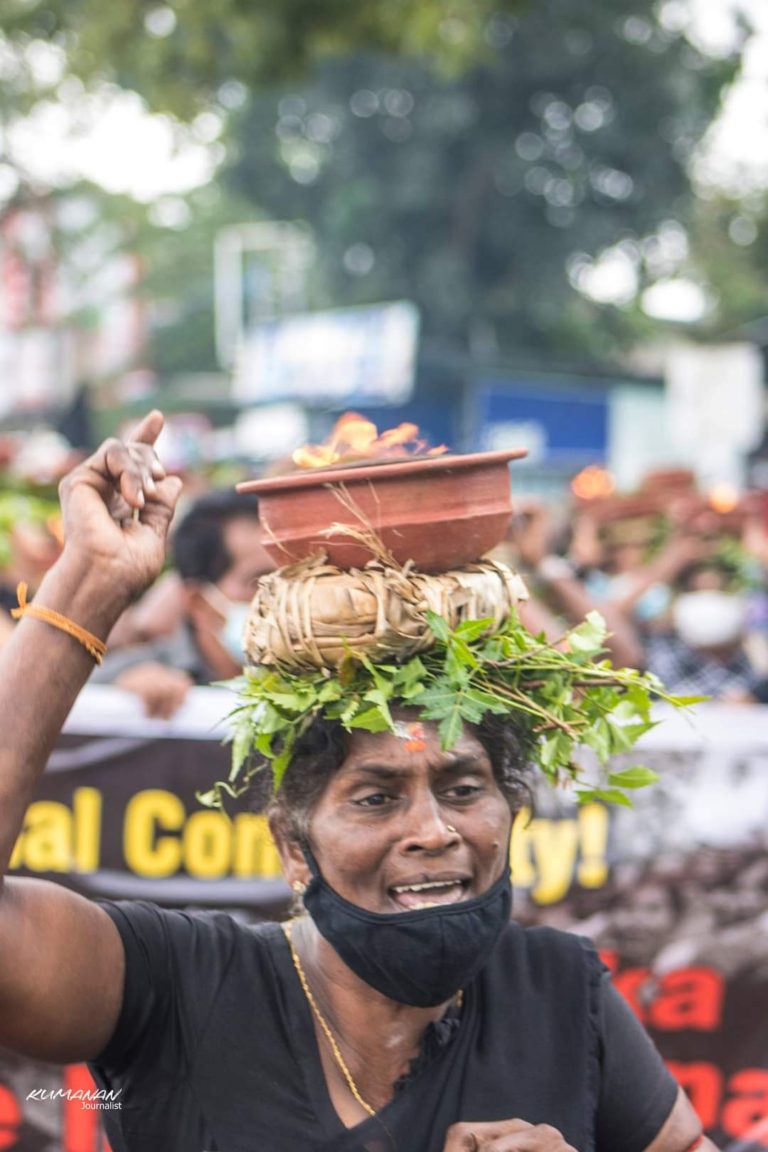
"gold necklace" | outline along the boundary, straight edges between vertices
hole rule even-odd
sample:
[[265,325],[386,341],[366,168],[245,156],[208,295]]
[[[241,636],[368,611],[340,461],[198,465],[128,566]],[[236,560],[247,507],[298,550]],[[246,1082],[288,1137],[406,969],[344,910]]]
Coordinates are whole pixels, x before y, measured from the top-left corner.
[[299,957],[292,939],[292,925],[289,921],[282,926],[289,945],[294,966],[300,981],[303,991],[312,1011],[328,1041],[335,1060],[341,1072],[354,1099],[369,1116],[375,1116],[377,1112],[362,1097],[343,1057],[333,1034],[318,1006],[310,988]]
[[[375,1116],[376,1112],[362,1097],[342,1055],[337,1042],[312,993],[292,938],[292,922],[282,923],[282,928],[288,942],[294,966],[306,998],[315,1017],[327,1039],[336,1062],[354,1099],[369,1116]],[[456,994],[455,1002],[457,1009],[461,1011],[463,1004],[463,989]]]

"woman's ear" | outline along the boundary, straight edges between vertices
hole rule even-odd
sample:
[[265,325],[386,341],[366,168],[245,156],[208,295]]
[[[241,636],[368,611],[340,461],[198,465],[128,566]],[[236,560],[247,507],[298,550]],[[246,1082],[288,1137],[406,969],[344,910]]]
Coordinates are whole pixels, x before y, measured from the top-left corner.
[[310,870],[303,853],[302,847],[294,829],[290,828],[285,818],[280,812],[270,814],[269,819],[270,830],[281,861],[283,873],[286,880],[291,887],[297,890],[299,885],[307,885],[311,878]]

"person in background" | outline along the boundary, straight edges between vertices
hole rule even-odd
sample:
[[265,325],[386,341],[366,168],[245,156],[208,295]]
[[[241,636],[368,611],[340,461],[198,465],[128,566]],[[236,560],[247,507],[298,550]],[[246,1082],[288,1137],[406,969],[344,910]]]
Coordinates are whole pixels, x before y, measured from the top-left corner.
[[733,586],[733,573],[726,564],[715,557],[705,557],[687,565],[678,576],[671,608],[671,627],[666,631],[648,636],[646,647],[646,667],[660,677],[669,691],[682,695],[705,695],[717,700],[736,703],[755,702],[760,678],[749,657],[745,644],[747,613],[746,597]]
[[274,567],[263,546],[264,530],[259,520],[257,496],[216,489],[199,498],[188,511],[173,537],[172,556],[178,583],[180,623],[172,633],[143,644],[128,646],[108,655],[91,677],[91,683],[111,683],[140,697],[149,716],[169,717],[182,705],[191,686],[238,676],[242,667],[241,634],[257,578]]
[[498,550],[499,558],[520,572],[529,590],[530,599],[519,607],[521,622],[533,633],[544,632],[550,642],[555,642],[569,626],[580,621],[591,611],[596,609],[604,616],[609,632],[606,647],[607,653],[617,666],[631,666],[642,662],[643,650],[634,630],[623,613],[612,606],[599,603],[580,578],[573,564],[558,551],[556,529],[549,509],[536,500],[521,502],[511,522],[506,539]]
[[0,646],[7,641],[14,627],[10,614],[17,606],[19,584],[25,584],[30,597],[36,591],[45,574],[60,555],[62,544],[60,523],[56,514],[44,519],[42,513],[43,501],[38,502],[42,508],[32,511],[23,496],[17,497],[11,496],[11,500],[17,500],[18,506],[13,509],[13,522],[3,543],[4,562],[0,568]]

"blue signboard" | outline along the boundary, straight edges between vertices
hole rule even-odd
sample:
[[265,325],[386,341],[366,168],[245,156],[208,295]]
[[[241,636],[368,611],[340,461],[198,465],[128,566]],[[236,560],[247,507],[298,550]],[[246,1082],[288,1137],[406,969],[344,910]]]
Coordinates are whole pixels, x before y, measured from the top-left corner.
[[549,378],[544,386],[532,379],[507,379],[478,380],[476,387],[477,428],[483,449],[493,449],[522,446],[529,448],[529,462],[577,468],[586,463],[604,460],[607,454],[609,425],[609,392],[581,386],[570,380],[558,387]]

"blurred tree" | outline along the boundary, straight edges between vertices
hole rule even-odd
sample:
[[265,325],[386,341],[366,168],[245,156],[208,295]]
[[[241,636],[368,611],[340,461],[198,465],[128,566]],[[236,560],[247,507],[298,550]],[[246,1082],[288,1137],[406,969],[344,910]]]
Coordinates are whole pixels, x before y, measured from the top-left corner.
[[[485,28],[495,58],[458,78],[439,77],[425,62],[362,57],[320,65],[307,85],[254,99],[235,118],[236,145],[227,177],[232,187],[275,216],[308,220],[319,238],[319,302],[348,303],[409,296],[422,307],[428,335],[476,349],[603,354],[654,327],[637,306],[640,289],[688,255],[687,226],[696,204],[688,169],[690,158],[718,109],[721,93],[736,71],[739,54],[717,59],[702,54],[656,0],[545,0],[518,18],[496,15]],[[595,299],[616,299],[622,307],[601,308]],[[599,281],[613,274],[612,291]],[[596,260],[607,251],[609,267]]]
[[448,69],[462,67],[489,50],[487,30],[496,13],[511,13],[527,6],[527,0],[378,0],[355,4],[347,0],[220,0],[180,0],[152,3],[147,0],[120,0],[120,4],[105,4],[100,0],[3,0],[3,34],[8,40],[22,44],[31,40],[49,41],[65,50],[71,71],[85,81],[107,80],[140,92],[154,109],[186,118],[218,101],[226,107],[242,87],[259,87],[300,75],[318,57],[373,50],[393,54],[429,55]]
[[688,267],[710,281],[724,305],[711,322],[744,316],[756,303],[763,279],[728,220],[741,210],[696,203],[688,162],[719,107],[720,93],[737,72],[740,45],[722,59],[707,57],[689,40],[687,0],[390,0],[353,6],[343,0],[283,0],[279,7],[260,0],[177,0],[167,4],[136,0],[105,6],[94,0],[4,0],[3,35],[16,57],[4,56],[2,101],[17,111],[40,94],[41,37],[85,83],[105,78],[139,91],[152,107],[194,119],[203,109],[227,115],[230,145],[226,195],[215,204],[199,197],[147,227],[121,210],[130,248],[143,254],[146,292],[154,301],[151,354],[161,371],[213,365],[211,241],[219,225],[264,216],[308,220],[319,241],[313,300],[317,305],[358,303],[407,296],[421,305],[427,336],[476,351],[603,356],[659,327],[638,306],[643,287]]
[[712,299],[712,308],[703,328],[712,335],[733,337],[738,330],[751,321],[768,317],[768,194],[753,191],[740,200],[722,194],[700,201],[691,229],[693,274],[709,287]]

